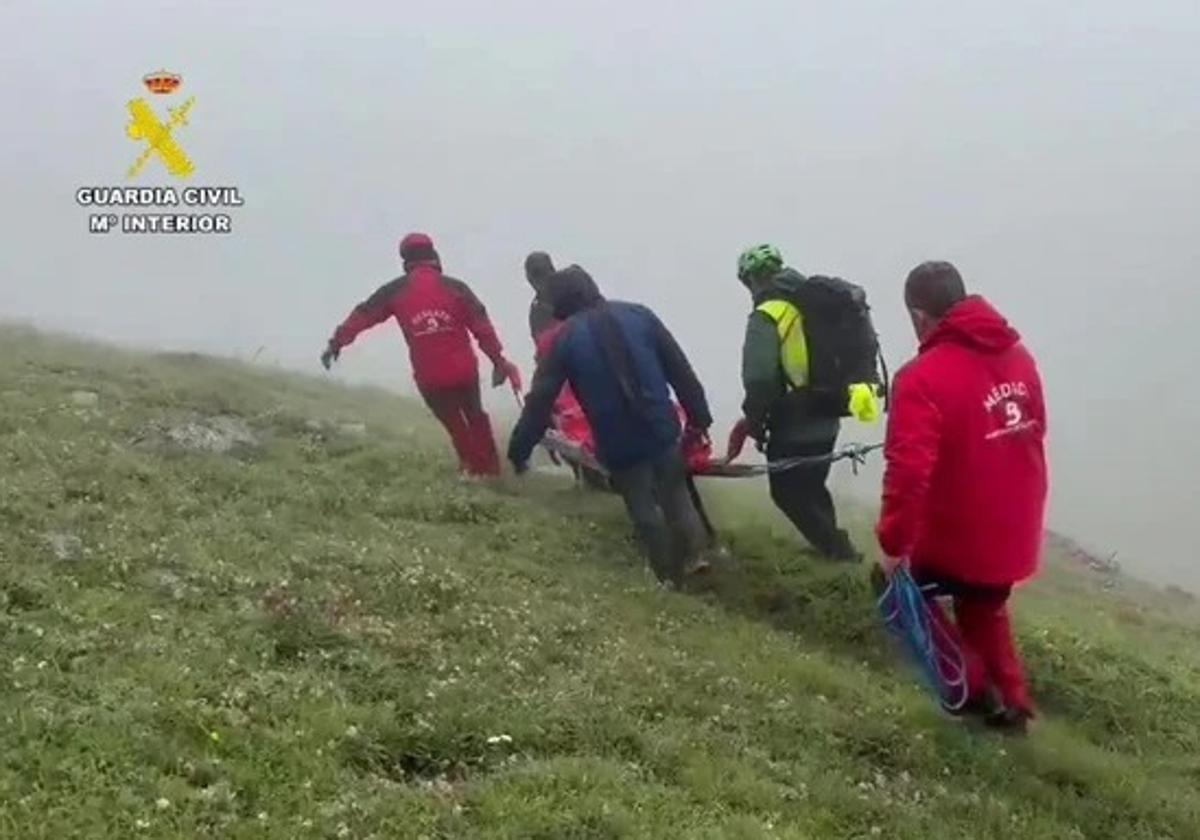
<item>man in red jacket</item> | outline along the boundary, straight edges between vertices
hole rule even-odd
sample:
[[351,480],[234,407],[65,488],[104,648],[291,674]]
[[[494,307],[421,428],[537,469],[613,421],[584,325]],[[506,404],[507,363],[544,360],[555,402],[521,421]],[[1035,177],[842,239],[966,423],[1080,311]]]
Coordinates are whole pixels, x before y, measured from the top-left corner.
[[443,274],[439,256],[430,237],[419,232],[405,236],[399,246],[405,274],[379,287],[369,298],[357,305],[332,336],[320,360],[326,369],[360,333],[394,316],[407,341],[415,382],[427,405],[448,431],[463,470],[472,475],[498,475],[501,468],[489,417],[482,407],[478,362],[469,337],[473,335],[481,350],[493,362],[493,388],[509,381],[520,391],[519,369],[505,358],[500,341],[483,305],[466,284]]
[[[1035,361],[1005,319],[982,297],[967,295],[960,273],[948,262],[927,262],[915,268],[907,278],[904,298],[920,343],[919,355],[901,370],[895,380],[886,439],[883,504],[877,532],[888,572],[908,561],[915,579],[931,592],[952,597],[957,628],[966,661],[971,712],[981,714],[995,728],[1023,733],[1035,712],[1012,635],[1007,603],[1013,587],[1036,574],[1040,556],[1048,485],[1044,446],[1047,424],[1042,385]],[[950,627],[935,603],[935,618]]]

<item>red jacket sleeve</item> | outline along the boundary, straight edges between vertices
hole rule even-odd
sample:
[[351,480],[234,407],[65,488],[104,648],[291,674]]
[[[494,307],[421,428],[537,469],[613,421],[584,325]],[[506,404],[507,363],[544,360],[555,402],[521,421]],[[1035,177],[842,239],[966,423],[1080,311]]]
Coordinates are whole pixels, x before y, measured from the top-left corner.
[[553,348],[555,342],[565,327],[565,322],[560,320],[553,320],[550,325],[543,328],[535,338],[535,361],[539,362],[550,353]]
[[483,304],[469,287],[462,281],[445,278],[461,299],[464,307],[467,328],[475,338],[481,351],[496,365],[504,360],[502,344]]
[[336,329],[331,340],[336,349],[340,349],[352,343],[360,333],[384,321],[393,315],[391,304],[393,298],[399,289],[403,278],[399,278],[383,285],[367,299],[356,306],[349,315]]
[[877,529],[878,540],[885,555],[896,558],[908,558],[915,547],[924,513],[932,474],[937,461],[942,428],[942,416],[921,378],[913,376],[911,369],[906,376],[902,371],[894,384],[884,450],[886,463],[883,484],[882,508]]

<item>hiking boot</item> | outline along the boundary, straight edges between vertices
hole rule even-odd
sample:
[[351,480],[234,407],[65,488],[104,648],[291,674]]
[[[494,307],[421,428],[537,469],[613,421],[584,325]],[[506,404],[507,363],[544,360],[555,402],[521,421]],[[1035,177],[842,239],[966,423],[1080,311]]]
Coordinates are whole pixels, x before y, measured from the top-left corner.
[[852,545],[848,545],[833,552],[824,552],[822,558],[829,562],[851,564],[860,564],[865,560],[865,555],[856,549]]
[[705,557],[701,556],[689,564],[685,569],[685,576],[691,576],[704,575],[710,572],[712,568],[711,562]]
[[1034,717],[1033,713],[1027,709],[1015,708],[1005,708],[989,715],[983,720],[986,727],[1001,734],[1019,737],[1027,735],[1030,722]]
[[969,697],[964,705],[957,709],[946,709],[950,715],[957,717],[973,717],[983,719],[985,722],[1003,713],[1003,708],[990,690],[980,694]]
[[856,548],[845,531],[840,530],[835,544],[830,551],[825,552],[826,558],[833,561],[851,563],[861,563],[864,559],[864,554]]
[[682,571],[682,563],[669,564],[665,566],[651,560],[650,568],[660,588],[677,591],[681,588],[686,576]]

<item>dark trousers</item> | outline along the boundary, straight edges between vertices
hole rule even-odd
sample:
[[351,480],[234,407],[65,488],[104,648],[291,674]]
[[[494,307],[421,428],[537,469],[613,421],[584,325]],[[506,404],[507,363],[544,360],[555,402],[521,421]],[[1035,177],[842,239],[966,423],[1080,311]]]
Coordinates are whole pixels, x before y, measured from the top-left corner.
[[653,571],[659,580],[679,584],[686,569],[706,547],[708,538],[690,495],[687,468],[684,460],[677,448],[656,459],[627,469],[613,471],[611,478],[612,486],[623,498],[627,511]]
[[[846,560],[856,559],[858,555],[846,532],[838,527],[837,515],[827,483],[832,463],[826,462],[800,466],[785,471],[771,474],[769,478],[771,496],[778,509],[783,512],[815,550],[830,558]],[[773,462],[792,457],[830,455],[836,443],[836,436],[811,443],[768,443],[767,458]]]
[[489,416],[483,409],[479,380],[459,387],[442,389],[420,389],[421,394],[428,407],[447,430],[460,463],[460,469],[473,475],[485,475],[494,476],[500,474],[500,464]]
[[[945,579],[927,577],[915,569],[914,575],[921,587],[932,586],[928,598],[932,615],[947,637],[955,642],[963,653],[968,689],[972,697],[980,697],[993,688],[1007,708],[1033,711],[1033,705],[1025,675],[1012,632],[1008,603],[1011,593],[1011,586],[984,586],[967,584]],[[953,623],[937,599],[939,596],[952,598],[954,619]]]

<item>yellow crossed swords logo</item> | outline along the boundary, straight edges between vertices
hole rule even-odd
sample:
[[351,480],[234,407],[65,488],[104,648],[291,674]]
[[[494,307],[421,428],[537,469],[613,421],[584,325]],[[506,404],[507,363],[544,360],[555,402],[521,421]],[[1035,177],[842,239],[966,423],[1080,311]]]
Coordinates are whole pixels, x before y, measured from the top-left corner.
[[126,128],[127,136],[133,140],[145,140],[147,147],[128,170],[128,177],[132,178],[138,174],[152,156],[158,154],[170,174],[180,178],[187,178],[194,172],[195,166],[171,134],[178,125],[188,125],[187,117],[196,99],[192,96],[177,108],[167,108],[171,118],[166,122],[160,122],[154,111],[145,99],[139,97],[130,101],[127,106],[131,119]]

